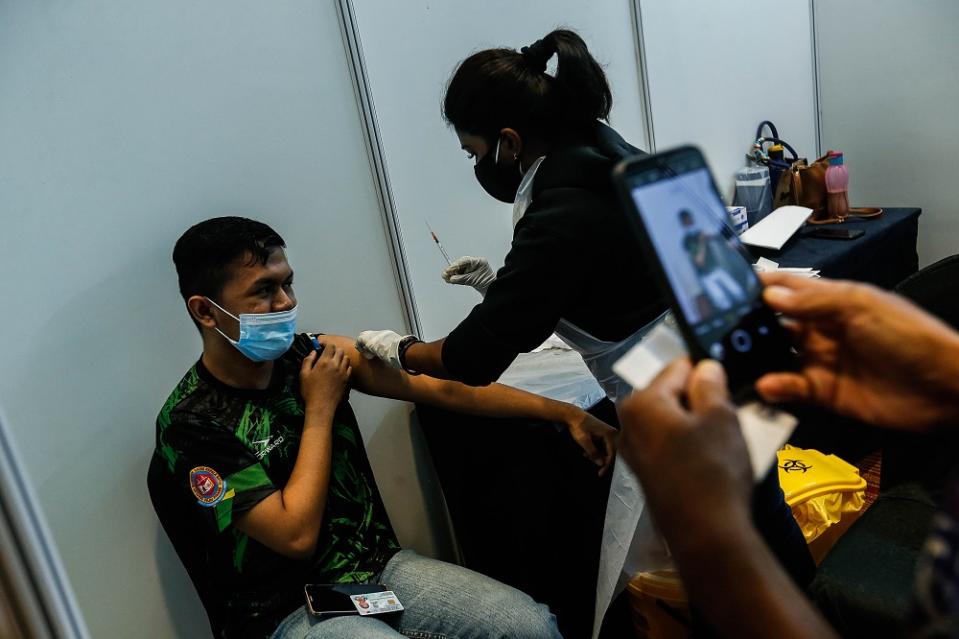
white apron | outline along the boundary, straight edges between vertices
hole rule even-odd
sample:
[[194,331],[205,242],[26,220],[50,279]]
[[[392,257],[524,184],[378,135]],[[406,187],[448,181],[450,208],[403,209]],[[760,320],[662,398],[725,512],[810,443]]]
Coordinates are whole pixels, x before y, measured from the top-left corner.
[[[645,500],[638,480],[621,457],[617,455],[608,498],[597,583],[593,637],[597,636],[607,609],[615,595],[624,588],[630,577],[639,572],[671,567],[668,550],[664,542],[653,526],[649,513],[645,511]],[[612,401],[627,397],[632,390],[630,385],[613,372],[612,365],[641,341],[660,323],[673,323],[668,311],[620,343],[601,340],[565,320],[559,320],[554,333],[581,355],[587,367]]]

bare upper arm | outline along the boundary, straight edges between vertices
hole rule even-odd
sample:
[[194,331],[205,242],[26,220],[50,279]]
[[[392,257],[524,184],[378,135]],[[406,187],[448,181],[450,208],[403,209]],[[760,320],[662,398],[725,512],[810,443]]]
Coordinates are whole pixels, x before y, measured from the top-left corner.
[[425,375],[413,377],[402,371],[394,369],[377,359],[367,359],[355,348],[355,338],[335,335],[324,335],[317,338],[321,344],[333,344],[342,350],[348,357],[353,370],[351,380],[353,387],[364,393],[389,398],[415,402],[432,392],[437,391],[444,382]]
[[355,339],[345,336],[324,334],[317,336],[317,340],[323,345],[331,344],[342,350],[349,359],[354,375],[368,367],[369,361],[359,353],[355,346]]

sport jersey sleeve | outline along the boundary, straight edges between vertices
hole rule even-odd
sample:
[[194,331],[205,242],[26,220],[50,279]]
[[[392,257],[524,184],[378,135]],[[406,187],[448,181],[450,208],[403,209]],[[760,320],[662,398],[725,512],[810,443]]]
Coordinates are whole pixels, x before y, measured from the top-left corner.
[[237,438],[233,432],[201,416],[180,413],[174,416],[169,427],[163,432],[163,444],[173,456],[173,480],[182,486],[183,498],[191,501],[201,519],[215,531],[220,532],[231,526],[237,517],[250,510],[277,489],[252,450]]
[[443,365],[457,379],[470,385],[486,385],[497,380],[519,353],[532,351],[552,333],[571,297],[579,294],[587,284],[589,268],[577,246],[587,237],[589,216],[595,205],[595,199],[582,189],[552,189],[541,194],[516,228],[510,251],[484,299],[446,338],[443,349]]

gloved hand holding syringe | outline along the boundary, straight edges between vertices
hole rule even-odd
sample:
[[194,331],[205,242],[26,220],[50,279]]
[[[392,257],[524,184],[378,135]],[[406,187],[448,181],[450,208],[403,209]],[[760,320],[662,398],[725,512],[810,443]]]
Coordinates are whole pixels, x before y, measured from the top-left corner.
[[426,223],[430,231],[431,236],[449,266],[442,273],[442,278],[448,283],[458,285],[470,285],[484,297],[489,286],[495,279],[495,273],[485,258],[466,256],[451,260],[439,239],[427,221]]

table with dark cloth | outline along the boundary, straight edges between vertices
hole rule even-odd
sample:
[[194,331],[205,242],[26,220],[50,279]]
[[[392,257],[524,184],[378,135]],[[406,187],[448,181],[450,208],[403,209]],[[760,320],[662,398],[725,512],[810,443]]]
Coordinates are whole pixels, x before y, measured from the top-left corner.
[[[465,566],[518,588],[549,606],[558,618],[561,630],[568,639],[589,638],[594,611],[595,587],[610,477],[599,478],[568,435],[550,424],[529,420],[497,420],[465,416],[426,406],[417,406],[417,413],[443,489]],[[832,227],[864,229],[865,235],[855,240],[843,241],[803,237],[812,227],[807,226],[780,251],[755,252],[783,265],[820,268],[823,276],[864,280],[889,288],[918,269],[916,248],[919,208],[887,209],[878,219],[849,221]],[[607,614],[602,637],[625,637],[631,634],[624,598],[618,599]],[[605,399],[589,411],[616,426],[616,417],[612,404]]]
[[[812,226],[807,224],[779,251],[749,247],[754,257],[764,256],[784,267],[811,267],[821,270],[821,277],[849,279],[868,282],[890,289],[918,269],[917,241],[918,225],[921,208],[890,208],[874,219],[850,218],[840,224]],[[810,233],[822,228],[861,229],[866,234],[853,240],[840,240],[809,237]]]

